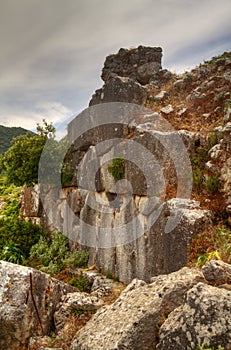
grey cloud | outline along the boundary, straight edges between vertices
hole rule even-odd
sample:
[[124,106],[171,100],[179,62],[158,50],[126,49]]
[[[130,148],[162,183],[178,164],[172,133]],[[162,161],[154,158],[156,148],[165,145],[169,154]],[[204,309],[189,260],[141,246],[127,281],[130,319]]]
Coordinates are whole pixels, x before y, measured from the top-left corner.
[[215,55],[231,48],[231,30],[230,23],[231,4],[230,0],[164,0],[119,0],[115,1],[101,0],[19,0],[1,0],[0,9],[0,43],[1,47],[0,66],[0,118],[5,118],[6,113],[12,111],[11,115],[15,115],[17,104],[22,110],[34,112],[36,104],[44,102],[60,102],[68,108],[73,111],[87,105],[93,91],[101,85],[100,72],[106,55],[117,51],[121,47],[130,47],[140,45],[162,46],[164,50],[164,66],[174,69],[181,69],[203,61],[211,54]]

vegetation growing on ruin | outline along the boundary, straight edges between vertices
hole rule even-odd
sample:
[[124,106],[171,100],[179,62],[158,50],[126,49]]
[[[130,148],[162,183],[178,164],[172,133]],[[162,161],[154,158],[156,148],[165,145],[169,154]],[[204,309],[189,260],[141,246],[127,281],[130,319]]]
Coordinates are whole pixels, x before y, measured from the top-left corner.
[[114,158],[110,164],[109,162],[108,168],[108,172],[114,177],[115,181],[117,181],[121,180],[125,178],[125,161],[123,158],[119,157],[115,158]]

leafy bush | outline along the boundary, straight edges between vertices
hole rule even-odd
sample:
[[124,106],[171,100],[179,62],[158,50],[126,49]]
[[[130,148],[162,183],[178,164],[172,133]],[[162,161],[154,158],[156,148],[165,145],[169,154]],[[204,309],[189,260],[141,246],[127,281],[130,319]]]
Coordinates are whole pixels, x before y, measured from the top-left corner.
[[68,254],[67,238],[59,232],[55,233],[50,243],[46,238],[42,237],[40,238],[39,242],[32,247],[30,253],[30,259],[36,258],[39,264],[44,265],[39,269],[52,275],[56,274],[64,268],[63,258]]
[[89,256],[88,252],[83,250],[78,250],[80,251],[75,251],[71,253],[68,254],[64,261],[65,265],[70,268],[82,267],[86,267],[88,262]]
[[1,259],[12,261],[3,257],[9,256],[9,251],[15,252],[15,249],[8,250],[8,255],[4,255],[1,251],[2,251],[4,247],[11,247],[13,241],[15,248],[19,249],[24,258],[27,258],[29,255],[31,247],[38,242],[40,236],[46,234],[38,225],[34,224],[30,221],[26,221],[20,216],[12,216],[10,217],[0,218],[0,253]]
[[25,263],[25,258],[18,244],[16,244],[13,242],[8,242],[8,244],[4,245],[0,254],[0,259],[3,260],[17,264],[24,263]]
[[77,276],[79,277],[74,277],[74,275],[68,283],[74,287],[79,288],[77,289],[81,292],[85,292],[89,293],[91,290],[92,283],[90,283],[88,279],[82,275]]
[[38,225],[34,224],[29,220],[25,221],[19,211],[20,209],[20,196],[22,188],[14,185],[7,185],[6,179],[4,175],[0,175],[0,196],[1,200],[0,223],[0,259],[15,263],[25,263],[26,258],[28,257],[32,246],[37,243],[40,237],[46,234]]
[[220,187],[220,183],[219,179],[213,176],[208,176],[208,177],[205,182],[205,187],[207,192],[211,194],[212,194],[216,193],[219,189]]
[[32,247],[30,253],[30,260],[36,259],[38,265],[44,265],[39,267],[40,270],[49,274],[54,275],[61,271],[65,266],[72,267],[82,267],[87,265],[88,259],[88,253],[82,250],[73,252],[70,252],[68,246],[68,240],[61,232],[56,232],[50,240],[44,237],[40,238],[39,242]]

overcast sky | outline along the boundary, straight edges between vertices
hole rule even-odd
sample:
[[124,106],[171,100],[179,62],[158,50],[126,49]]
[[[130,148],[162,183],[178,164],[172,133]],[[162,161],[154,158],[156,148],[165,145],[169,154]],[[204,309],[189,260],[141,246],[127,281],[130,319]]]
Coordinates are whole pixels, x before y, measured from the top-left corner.
[[106,55],[117,52],[120,47],[132,48],[139,45],[158,46],[163,47],[163,67],[176,72],[187,70],[212,57],[225,51],[231,51],[231,0],[72,0],[0,0],[0,125],[19,126],[34,130],[37,122],[41,123],[43,118],[58,125],[66,120],[71,119],[83,109],[87,107],[94,90],[101,87],[103,83],[100,78],[102,68]]

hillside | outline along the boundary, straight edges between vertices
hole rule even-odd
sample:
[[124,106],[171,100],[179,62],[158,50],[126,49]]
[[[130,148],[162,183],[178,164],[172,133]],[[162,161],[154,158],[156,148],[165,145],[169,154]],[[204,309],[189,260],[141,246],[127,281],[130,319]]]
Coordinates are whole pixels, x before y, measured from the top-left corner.
[[205,135],[213,131],[215,127],[225,124],[225,112],[231,105],[231,52],[226,52],[221,55],[214,57],[210,60],[203,63],[193,69],[182,74],[177,75],[165,70],[160,71],[155,80],[151,82],[146,88],[148,93],[146,106],[160,113],[177,129],[183,129]]
[[25,134],[29,131],[25,129],[20,127],[8,127],[0,125],[0,154],[3,154],[10,146],[11,142],[13,138],[20,135]]

